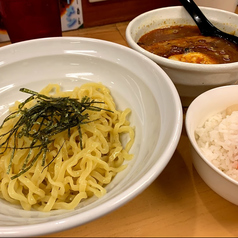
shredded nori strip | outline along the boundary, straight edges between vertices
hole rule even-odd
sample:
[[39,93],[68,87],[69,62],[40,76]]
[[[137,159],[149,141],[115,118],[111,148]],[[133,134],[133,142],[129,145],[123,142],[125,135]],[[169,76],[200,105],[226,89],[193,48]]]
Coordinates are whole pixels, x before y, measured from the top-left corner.
[[[103,110],[111,112],[112,111],[95,106],[94,104],[105,103],[92,100],[88,97],[83,97],[80,101],[77,99],[66,97],[49,97],[25,88],[21,88],[20,91],[25,93],[32,94],[26,100],[19,104],[17,111],[13,112],[8,116],[4,120],[0,127],[1,129],[6,122],[14,118],[19,117],[18,121],[13,125],[12,129],[5,133],[0,135],[0,138],[6,136],[6,140],[0,144],[0,148],[4,148],[0,155],[4,153],[8,148],[12,149],[10,160],[7,172],[9,175],[16,149],[29,149],[29,152],[19,173],[11,177],[11,179],[15,179],[29,170],[42,154],[42,167],[46,168],[52,161],[49,164],[45,165],[46,154],[48,151],[48,147],[53,141],[52,137],[66,130],[68,131],[68,138],[71,134],[70,130],[74,127],[78,127],[80,147],[83,150],[82,139],[81,125],[91,122],[89,119],[89,115],[86,110],[100,111]],[[31,142],[29,147],[17,148],[17,138],[20,138],[24,136],[30,138]],[[23,107],[29,102],[36,99],[36,104],[29,108]],[[33,149],[38,148],[38,153],[29,161]],[[13,137],[14,139],[14,146],[9,148],[9,140]]]

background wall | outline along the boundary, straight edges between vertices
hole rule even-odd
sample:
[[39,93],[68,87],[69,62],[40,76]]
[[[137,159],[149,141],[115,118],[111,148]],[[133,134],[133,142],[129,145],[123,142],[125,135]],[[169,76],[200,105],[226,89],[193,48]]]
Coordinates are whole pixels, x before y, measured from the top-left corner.
[[84,23],[84,27],[98,26],[100,25],[113,23],[123,21],[131,20],[136,16],[146,11],[161,7],[172,6],[177,5],[181,5],[179,0],[109,0],[97,2],[90,3],[90,0],[82,0],[83,18]]

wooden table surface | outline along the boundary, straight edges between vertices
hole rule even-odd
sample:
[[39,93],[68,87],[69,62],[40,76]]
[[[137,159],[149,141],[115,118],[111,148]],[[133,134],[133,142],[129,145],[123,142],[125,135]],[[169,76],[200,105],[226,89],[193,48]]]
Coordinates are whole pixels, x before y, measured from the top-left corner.
[[[203,181],[197,173],[192,164],[191,157],[188,145],[189,141],[184,128],[177,148],[168,165],[157,179],[142,193],[127,204],[105,216],[84,225],[68,230],[53,234],[47,235],[47,237],[169,237],[175,236],[178,237],[200,237],[204,236],[223,237],[238,237],[238,207],[225,200],[210,189]],[[128,23],[124,22],[103,26],[76,30],[63,33],[63,36],[90,37],[110,41],[126,46],[125,30]],[[10,43],[1,43],[0,46],[6,45]]]

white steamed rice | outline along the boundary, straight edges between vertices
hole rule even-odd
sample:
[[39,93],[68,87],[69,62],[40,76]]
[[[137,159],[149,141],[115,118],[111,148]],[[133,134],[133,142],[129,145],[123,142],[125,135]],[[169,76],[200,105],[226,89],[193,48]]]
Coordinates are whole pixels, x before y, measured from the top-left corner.
[[196,129],[195,133],[195,137],[200,148],[205,157],[209,159],[214,165],[225,173],[232,178],[238,181],[238,111],[234,111],[231,115],[226,115],[226,110],[213,116],[208,119],[204,124],[204,125]]

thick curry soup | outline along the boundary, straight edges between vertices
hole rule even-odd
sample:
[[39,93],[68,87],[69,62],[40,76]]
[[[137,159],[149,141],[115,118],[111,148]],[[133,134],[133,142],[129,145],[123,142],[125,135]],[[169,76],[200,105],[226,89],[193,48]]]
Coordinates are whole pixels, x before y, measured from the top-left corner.
[[178,25],[176,26],[172,26],[165,28],[157,29],[147,33],[140,38],[138,42],[138,45],[150,52],[163,57],[175,60],[192,63],[207,64],[220,64],[236,62],[238,61],[238,47],[237,45],[226,40],[222,39],[218,37],[214,37],[202,36],[197,26],[185,25]]

